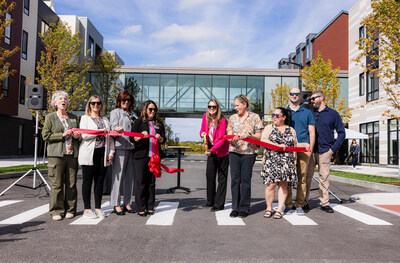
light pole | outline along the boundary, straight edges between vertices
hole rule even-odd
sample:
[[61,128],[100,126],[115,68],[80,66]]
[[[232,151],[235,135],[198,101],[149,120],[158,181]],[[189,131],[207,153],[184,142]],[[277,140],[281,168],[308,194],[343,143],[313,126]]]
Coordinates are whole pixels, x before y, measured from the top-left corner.
[[300,68],[298,69],[302,69],[304,68],[302,64],[294,63],[296,62],[284,61],[280,61],[279,64],[281,65],[288,64],[286,65],[292,64],[298,67]]

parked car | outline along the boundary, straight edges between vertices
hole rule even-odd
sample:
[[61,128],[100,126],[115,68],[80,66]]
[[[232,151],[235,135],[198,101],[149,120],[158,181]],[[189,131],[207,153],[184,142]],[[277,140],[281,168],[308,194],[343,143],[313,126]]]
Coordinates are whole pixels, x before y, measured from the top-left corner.
[[164,150],[163,151],[163,157],[167,158],[171,158],[176,157],[176,153],[173,152],[167,149],[166,149]]

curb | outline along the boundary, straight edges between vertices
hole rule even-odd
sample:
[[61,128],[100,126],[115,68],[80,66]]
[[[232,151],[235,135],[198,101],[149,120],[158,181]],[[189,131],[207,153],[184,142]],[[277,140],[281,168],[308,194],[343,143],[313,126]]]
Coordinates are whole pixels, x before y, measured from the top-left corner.
[[329,176],[330,180],[338,182],[350,184],[364,187],[392,193],[399,193],[400,191],[400,186],[391,185],[387,184],[377,183],[365,181],[354,179],[347,178],[331,175]]

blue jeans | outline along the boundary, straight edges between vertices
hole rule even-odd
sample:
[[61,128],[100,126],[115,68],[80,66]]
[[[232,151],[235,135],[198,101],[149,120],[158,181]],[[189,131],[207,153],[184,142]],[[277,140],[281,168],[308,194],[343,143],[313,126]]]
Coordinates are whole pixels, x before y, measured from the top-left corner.
[[231,182],[232,204],[232,210],[240,211],[244,211],[248,212],[250,210],[251,196],[251,185],[252,171],[256,158],[256,154],[239,154],[231,152],[229,154],[229,161],[231,176]]

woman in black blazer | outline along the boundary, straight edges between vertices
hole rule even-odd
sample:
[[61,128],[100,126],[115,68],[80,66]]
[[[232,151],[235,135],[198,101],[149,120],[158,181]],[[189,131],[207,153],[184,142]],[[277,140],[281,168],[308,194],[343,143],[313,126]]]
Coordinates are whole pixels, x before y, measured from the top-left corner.
[[[139,216],[145,216],[148,214],[152,215],[154,213],[155,197],[155,175],[149,171],[148,165],[150,158],[155,152],[155,138],[143,138],[135,137],[135,151],[133,155],[136,174],[134,186],[136,208]],[[141,111],[141,115],[134,123],[132,127],[132,132],[142,133],[144,135],[154,135],[160,144],[165,142],[165,132],[163,123],[161,122],[157,113],[158,109],[154,101],[149,100],[144,103]]]

